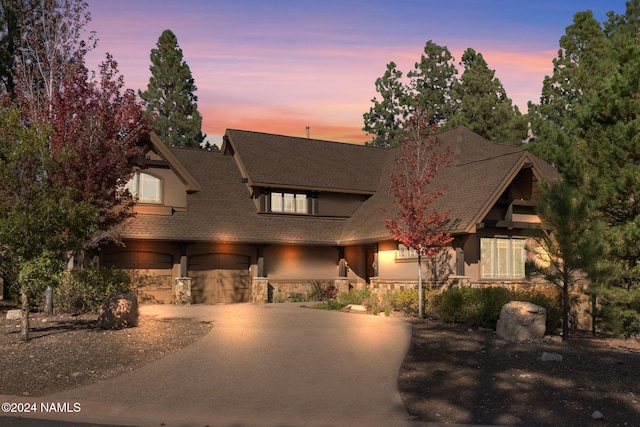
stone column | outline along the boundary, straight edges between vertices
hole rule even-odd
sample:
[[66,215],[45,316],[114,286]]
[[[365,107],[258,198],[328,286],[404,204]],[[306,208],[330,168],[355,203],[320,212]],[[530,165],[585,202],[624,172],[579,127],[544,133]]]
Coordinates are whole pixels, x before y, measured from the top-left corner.
[[264,303],[268,302],[268,286],[269,286],[267,277],[252,277],[251,300],[254,303]]

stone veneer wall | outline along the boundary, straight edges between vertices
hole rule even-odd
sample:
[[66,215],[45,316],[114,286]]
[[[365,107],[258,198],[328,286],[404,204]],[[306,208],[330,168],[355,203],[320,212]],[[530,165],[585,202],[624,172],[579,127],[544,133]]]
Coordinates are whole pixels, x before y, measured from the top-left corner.
[[255,303],[264,303],[278,301],[289,301],[293,295],[307,298],[311,291],[313,282],[330,283],[337,287],[338,292],[348,292],[350,288],[350,284],[348,278],[340,278],[316,280],[273,280],[263,277],[254,277],[252,281],[251,301]]

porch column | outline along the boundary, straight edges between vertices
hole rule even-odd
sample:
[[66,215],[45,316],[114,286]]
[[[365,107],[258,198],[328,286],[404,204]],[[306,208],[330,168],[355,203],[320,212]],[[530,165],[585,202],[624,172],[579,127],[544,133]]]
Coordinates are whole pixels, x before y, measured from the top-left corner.
[[340,247],[337,247],[339,255],[338,254],[339,259],[338,266],[338,277],[345,278],[347,277],[347,265],[345,257],[345,248],[342,246],[338,246]]
[[188,263],[187,248],[188,244],[186,243],[181,243],[179,244],[180,252],[180,272],[179,277],[187,277],[188,271]]
[[262,245],[256,245],[257,253],[257,277],[266,277],[265,273],[264,256],[264,246]]

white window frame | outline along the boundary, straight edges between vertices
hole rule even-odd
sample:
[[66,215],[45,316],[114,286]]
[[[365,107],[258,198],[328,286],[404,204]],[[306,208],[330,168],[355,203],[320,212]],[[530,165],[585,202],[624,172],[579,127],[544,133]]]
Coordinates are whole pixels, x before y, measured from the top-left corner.
[[306,194],[302,193],[294,193],[288,192],[272,191],[270,195],[270,211],[277,213],[307,214],[309,213],[308,198]]
[[480,245],[481,267],[481,279],[516,280],[525,278],[525,263],[526,259],[525,246],[526,239],[516,238],[497,238],[480,238]]
[[397,258],[398,259],[417,259],[418,257],[418,252],[415,248],[410,248],[401,243],[398,243]]
[[148,173],[142,172],[136,172],[132,178],[127,184],[127,188],[132,195],[136,198],[139,203],[150,204],[162,204],[163,199],[162,194],[163,187],[162,183],[162,179]]

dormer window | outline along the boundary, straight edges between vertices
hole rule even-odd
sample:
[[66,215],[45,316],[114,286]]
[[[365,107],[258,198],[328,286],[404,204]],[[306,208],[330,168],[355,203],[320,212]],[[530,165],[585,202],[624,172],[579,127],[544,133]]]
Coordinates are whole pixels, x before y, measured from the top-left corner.
[[280,192],[272,191],[270,197],[270,212],[287,213],[308,214],[309,212],[307,195],[303,193],[296,193]]
[[141,172],[137,172],[127,185],[127,188],[132,195],[136,198],[139,203],[160,204],[162,203],[162,180],[150,174]]

